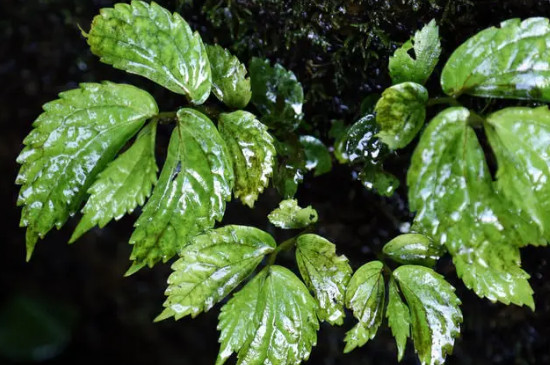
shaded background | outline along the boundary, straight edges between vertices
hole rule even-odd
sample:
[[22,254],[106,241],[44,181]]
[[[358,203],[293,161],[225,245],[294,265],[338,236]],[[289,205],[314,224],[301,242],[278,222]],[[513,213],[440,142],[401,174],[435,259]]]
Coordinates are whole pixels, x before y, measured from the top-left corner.
[[[195,319],[169,320],[154,324],[151,320],[160,312],[169,265],[159,265],[124,279],[130,251],[128,240],[136,214],[90,232],[72,246],[65,245],[78,220],[70,220],[61,231],[52,231],[37,247],[30,263],[24,263],[24,230],[17,227],[20,211],[15,205],[18,190],[14,183],[17,170],[15,159],[43,103],[56,98],[58,92],[76,87],[78,82],[108,80],[132,83],[154,94],[162,110],[174,110],[183,100],[148,81],[102,65],[89,51],[77,25],[87,28],[99,8],[114,4],[107,0],[0,0],[0,158],[1,170],[0,189],[4,209],[0,248],[0,365],[41,360],[48,364],[74,363],[83,364],[111,363],[134,364],[213,364],[218,350],[216,326],[219,306]],[[309,129],[314,128],[328,144],[328,130],[335,119],[351,124],[357,116],[361,100],[371,92],[380,92],[390,84],[386,67],[388,57],[398,45],[433,17],[440,23],[444,61],[455,47],[479,30],[511,17],[550,16],[550,0],[471,1],[467,0],[443,1],[387,1],[324,1],[227,0],[203,1],[158,1],[168,9],[181,12],[206,41],[216,41],[229,48],[245,62],[252,56],[267,57],[294,71],[304,86],[307,102],[304,109]],[[442,259],[437,268],[452,282],[463,302],[464,326],[448,364],[550,364],[550,276],[548,249],[525,248],[523,252],[524,268],[531,274],[537,310],[493,304],[480,299],[463,287],[447,257]],[[315,179],[308,175],[297,196],[302,204],[312,204],[319,212],[318,232],[336,243],[339,252],[348,256],[354,269],[375,258],[385,241],[399,233],[400,226],[412,218],[407,209],[405,183],[392,198],[382,198],[366,191],[353,177],[350,167],[336,166],[332,173]],[[348,355],[342,355],[344,333],[354,322],[350,315],[342,328],[323,325],[309,364],[396,364],[396,350],[391,334],[385,326],[372,342]],[[235,202],[228,205],[225,222],[249,224],[271,231],[280,241],[286,237],[267,223],[266,215],[280,200],[274,190],[268,190],[252,211]],[[403,180],[412,149],[406,149],[389,158],[388,168]],[[160,164],[170,131],[166,125],[159,133],[157,156]],[[403,364],[416,364],[416,359],[410,342]],[[429,90],[440,90],[437,79],[441,64],[429,83]],[[293,266],[292,258],[282,256],[281,261]],[[484,101],[471,101],[473,105],[486,106]]]

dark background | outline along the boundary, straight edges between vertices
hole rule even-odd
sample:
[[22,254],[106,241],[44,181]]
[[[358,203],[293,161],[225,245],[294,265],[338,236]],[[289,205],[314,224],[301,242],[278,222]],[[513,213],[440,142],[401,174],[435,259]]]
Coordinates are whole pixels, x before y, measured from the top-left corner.
[[[65,245],[78,220],[72,218],[61,231],[51,231],[37,246],[30,264],[25,262],[24,230],[18,227],[20,210],[15,205],[18,190],[14,183],[18,168],[15,161],[33,121],[41,112],[41,104],[56,98],[58,92],[76,87],[79,82],[109,80],[133,83],[153,93],[163,110],[173,110],[184,101],[146,80],[110,68],[91,55],[77,25],[86,30],[99,8],[114,4],[107,0],[1,0],[0,5],[0,189],[4,211],[0,233],[0,364],[8,364],[41,359],[47,364],[75,363],[82,364],[112,363],[131,364],[213,364],[218,350],[216,325],[219,306],[196,318],[152,323],[152,319],[160,312],[169,264],[143,270],[127,279],[122,276],[129,266],[130,247],[127,243],[136,214],[110,224],[102,230],[93,230],[72,246]],[[168,9],[181,12],[206,41],[218,41],[246,61],[252,56],[268,57],[295,71],[306,91],[305,121],[329,144],[328,131],[334,119],[351,124],[358,114],[361,99],[372,92],[379,92],[390,84],[386,67],[389,54],[417,29],[434,17],[439,22],[444,50],[441,59],[445,60],[453,49],[477,31],[511,17],[550,16],[550,1],[472,1],[467,0],[445,1],[387,1],[213,1],[158,1]],[[443,258],[437,267],[457,289],[465,320],[449,364],[550,364],[550,276],[548,248],[527,248],[523,251],[524,267],[531,274],[537,310],[493,304],[469,292],[457,278],[449,259]],[[302,205],[311,204],[319,211],[318,232],[336,243],[339,253],[347,255],[355,269],[375,257],[385,242],[397,234],[402,223],[411,221],[404,184],[393,198],[382,198],[365,190],[360,183],[353,181],[351,168],[337,165],[331,174],[316,178],[307,176],[297,195]],[[396,364],[396,350],[391,334],[385,325],[373,341],[347,355],[342,355],[344,334],[355,322],[350,315],[343,327],[322,326],[309,364]],[[249,224],[271,231],[280,241],[285,235],[267,224],[266,215],[280,199],[273,190],[267,191],[252,211],[235,202],[228,205],[225,222]],[[403,180],[412,148],[390,157],[388,167]],[[442,61],[428,85],[434,95],[440,91],[437,80]],[[417,364],[411,342],[403,364]],[[159,131],[159,145],[166,145],[168,129]],[[282,257],[282,262],[292,265],[291,257]],[[157,156],[162,162],[162,146]]]

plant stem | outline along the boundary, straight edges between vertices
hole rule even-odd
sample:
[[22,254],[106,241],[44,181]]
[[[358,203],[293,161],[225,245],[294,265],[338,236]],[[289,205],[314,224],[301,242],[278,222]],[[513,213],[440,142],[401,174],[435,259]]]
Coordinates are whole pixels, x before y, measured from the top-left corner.
[[177,116],[177,112],[176,111],[173,111],[169,112],[161,112],[151,118],[160,122],[159,123],[163,124],[167,124],[175,121]]
[[270,255],[267,262],[267,266],[269,266],[273,265],[279,252],[287,250],[291,248],[295,245],[296,240],[299,235],[294,237],[293,237],[283,242],[279,245],[276,248]]
[[448,104],[454,106],[462,106],[455,98],[447,96],[443,97],[438,97],[432,98],[427,101],[427,106],[430,106],[442,104]]

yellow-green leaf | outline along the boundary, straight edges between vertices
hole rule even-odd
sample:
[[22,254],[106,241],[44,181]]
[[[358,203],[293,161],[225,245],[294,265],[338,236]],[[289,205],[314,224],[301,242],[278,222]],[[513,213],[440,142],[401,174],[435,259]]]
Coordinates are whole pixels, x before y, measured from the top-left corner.
[[297,200],[293,199],[288,199],[280,202],[279,207],[272,211],[268,216],[269,221],[276,226],[283,229],[298,229],[306,227],[317,222],[318,216],[317,211],[310,206],[303,208],[299,207]]

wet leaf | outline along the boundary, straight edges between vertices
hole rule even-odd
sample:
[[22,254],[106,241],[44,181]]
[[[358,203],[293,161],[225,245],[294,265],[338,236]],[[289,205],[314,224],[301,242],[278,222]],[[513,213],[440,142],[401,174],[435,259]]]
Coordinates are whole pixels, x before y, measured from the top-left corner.
[[425,234],[433,238],[435,243],[446,246],[451,254],[459,276],[469,288],[475,291],[479,296],[509,304],[534,306],[531,289],[527,280],[530,276],[520,268],[520,258],[519,247],[522,243],[522,235],[518,230],[519,218],[508,210],[508,204],[503,202],[493,189],[492,179],[486,164],[484,154],[473,129],[468,125],[469,111],[464,108],[448,108],[436,116],[429,124],[422,136],[413,156],[407,179],[409,187],[409,203],[412,210],[417,210],[414,226],[414,230]]
[[345,256],[336,256],[336,246],[322,237],[314,234],[305,234],[299,236],[296,242],[296,259],[299,270],[306,284],[314,294],[319,304],[318,318],[322,321],[326,321],[333,325],[336,324],[341,325],[345,316],[344,309],[344,303],[345,291],[352,274],[352,270]]
[[455,97],[464,93],[477,96],[488,97],[550,101],[550,52],[548,48],[550,41],[550,27],[546,18],[530,18],[523,21],[519,19],[511,19],[501,23],[500,28],[491,27],[480,32],[469,39],[454,51],[444,68],[441,77],[441,84],[445,93]]
[[298,127],[303,118],[302,107],[304,97],[302,86],[297,80],[293,72],[287,70],[279,64],[271,66],[269,60],[257,58],[253,58],[249,66],[252,92],[252,102],[262,115],[261,121],[276,131],[293,131]]
[[221,220],[225,209],[225,201],[229,200],[233,183],[233,169],[225,144],[212,122],[204,115],[193,109],[179,109],[177,115],[178,121],[170,139],[167,156],[157,184],[141,215],[135,224],[135,229],[129,241],[134,245],[131,257],[135,262],[128,272],[129,275],[146,265],[151,267],[158,261],[166,262],[188,243],[192,237],[213,226],[216,220]]
[[315,137],[307,135],[304,135],[299,138],[301,145],[303,146],[306,159],[305,168],[308,170],[314,170],[314,176],[319,176],[328,172],[332,169],[332,163],[331,156],[327,148],[324,143]]
[[410,82],[405,82],[386,89],[377,103],[375,108],[376,116],[376,123],[380,126],[380,130],[377,135],[381,141],[388,145],[390,149],[394,150],[407,146],[413,139],[420,130],[424,124],[426,115],[426,103],[428,99],[428,92],[422,85]]
[[235,176],[234,196],[238,198],[245,204],[252,207],[260,194],[269,183],[269,177],[272,176],[276,153],[272,136],[267,132],[267,127],[258,121],[253,114],[243,111],[236,111],[228,114],[222,113],[219,118],[218,127],[221,135],[227,144],[228,150],[232,159]]
[[99,174],[97,179],[88,191],[90,197],[82,210],[83,215],[70,240],[72,243],[92,227],[96,225],[102,228],[113,219],[118,220],[125,214],[133,211],[136,207],[144,204],[157,180],[157,173],[158,169],[155,158],[155,141],[157,122],[152,122],[142,129],[132,146],[113,161]]
[[340,156],[339,160],[343,163],[350,162],[366,162],[376,164],[387,151],[387,146],[380,141],[376,136],[379,130],[373,115],[366,115],[360,119],[349,128],[346,134],[343,135],[339,154]]
[[[222,347],[217,364],[221,364],[230,356],[232,351],[238,352],[238,359],[237,364],[248,365],[261,365],[265,364],[284,365],[298,364],[309,357],[312,348],[316,343],[319,326],[316,315],[317,303],[308,291],[305,285],[289,270],[276,264],[265,268],[260,274],[244,288],[246,292],[241,295],[239,291],[224,307],[220,316],[220,326],[222,330]],[[255,301],[255,311],[242,312],[250,309],[250,301]],[[235,317],[246,317],[247,323]],[[229,336],[229,331],[235,331],[235,337]],[[259,291],[258,297],[254,296],[253,291]]]
[[184,247],[180,253],[181,258],[172,265],[173,272],[168,279],[168,287],[165,292],[167,298],[163,305],[165,309],[155,320],[162,320],[173,316],[177,320],[188,315],[195,317],[200,313],[210,309],[240,284],[245,278],[249,276],[266,255],[274,250],[276,243],[272,236],[265,232],[255,228],[244,226],[229,225],[205,233],[193,238],[190,244]]
[[454,288],[440,275],[431,269],[422,266],[410,265],[404,265],[396,269],[393,273],[393,278],[397,281],[409,308],[412,328],[412,336],[415,348],[422,365],[444,365],[446,355],[452,353],[455,338],[459,335],[462,316],[459,306],[461,303],[454,293]]
[[[394,84],[410,81],[420,84],[424,84],[432,73],[439,59],[441,48],[439,36],[439,29],[435,21],[436,20],[432,20],[419,31],[408,41],[395,51],[394,55],[389,59],[389,69],[390,75]],[[414,58],[409,55],[409,50],[414,50]]]
[[271,223],[277,227],[284,229],[301,229],[317,222],[318,216],[317,211],[310,206],[303,208],[300,207],[296,199],[288,199],[280,202],[278,207],[269,214],[268,218]]
[[388,197],[393,195],[396,189],[399,187],[400,183],[398,179],[392,174],[386,171],[384,171],[382,167],[366,164],[362,171],[359,173],[359,178],[364,187],[368,190],[370,190],[378,193],[379,195]]
[[277,156],[276,164],[272,180],[273,185],[284,199],[292,198],[296,193],[299,185],[303,180],[304,173],[306,169],[306,159],[304,151],[297,137],[296,140],[290,139],[282,142],[280,141],[275,141]]
[[27,226],[27,259],[29,259],[37,241],[55,226],[59,229],[65,223],[69,216],[76,212],[85,198],[88,189],[97,175],[133,135],[138,132],[146,119],[158,113],[158,108],[153,98],[146,92],[130,85],[107,83],[84,83],[79,88],[61,93],[58,99],[44,105],[44,111],[33,124],[33,129],[24,140],[25,147],[17,159],[18,163],[22,165],[16,181],[21,187],[17,205],[23,205],[21,217],[21,226]]
[[[521,107],[507,108],[494,113],[487,117],[486,132],[498,162],[497,181],[498,190],[538,227],[546,239],[550,239],[550,110],[546,106],[537,108],[525,108]],[[542,244],[546,242],[534,240],[525,242],[533,244]]]
[[193,104],[201,104],[208,98],[211,88],[211,69],[206,51],[198,32],[193,33],[186,21],[177,13],[171,13],[154,2],[150,4],[142,1],[132,1],[131,4],[118,3],[112,8],[103,8],[93,21],[91,29],[87,37],[92,53],[100,57],[102,62],[109,64],[119,69],[145,77],[176,93],[186,95]]
[[360,115],[373,114],[375,106],[379,99],[380,99],[381,95],[377,93],[371,93],[366,96],[361,102],[360,107]]
[[402,360],[405,351],[407,340],[410,336],[411,316],[408,306],[402,301],[400,291],[393,277],[390,279],[389,288],[388,303],[386,312],[386,316],[388,320],[388,324],[396,341],[398,352],[398,361]]
[[401,234],[390,241],[383,247],[383,251],[386,256],[395,261],[402,264],[415,264],[429,267],[433,267],[442,253],[441,245],[435,243],[428,237],[424,235],[415,233]]
[[229,107],[237,109],[244,108],[250,100],[251,94],[250,79],[246,77],[246,67],[234,56],[227,50],[218,45],[206,45],[206,50],[211,67],[212,75],[212,91],[217,98]]
[[383,265],[381,261],[372,261],[359,268],[353,275],[348,285],[345,298],[347,308],[351,309],[355,318],[359,319],[359,323],[346,333],[344,354],[352,351],[354,348],[363,346],[366,342],[374,337],[382,321],[385,301],[385,281],[382,273]]

